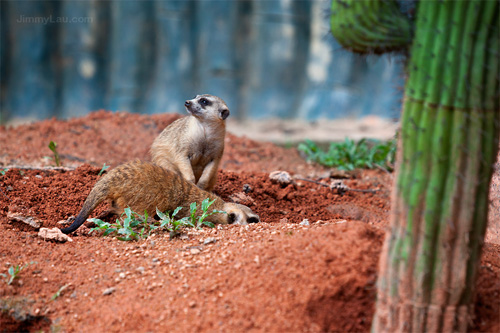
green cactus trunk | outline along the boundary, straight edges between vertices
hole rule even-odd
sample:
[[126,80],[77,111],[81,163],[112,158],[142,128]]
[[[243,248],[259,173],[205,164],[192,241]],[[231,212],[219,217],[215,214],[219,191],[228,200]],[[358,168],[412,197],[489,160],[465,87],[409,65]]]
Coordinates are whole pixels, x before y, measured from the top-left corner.
[[[391,223],[381,256],[376,311],[372,328],[374,332],[393,331],[429,332],[446,331],[466,331],[471,318],[475,284],[487,222],[489,186],[498,149],[500,132],[499,43],[499,1],[422,1],[418,4],[414,39],[411,48],[399,145],[396,181],[393,193]],[[340,3],[351,4],[351,1],[333,1],[332,10]],[[335,36],[341,32],[332,25],[332,31]]]

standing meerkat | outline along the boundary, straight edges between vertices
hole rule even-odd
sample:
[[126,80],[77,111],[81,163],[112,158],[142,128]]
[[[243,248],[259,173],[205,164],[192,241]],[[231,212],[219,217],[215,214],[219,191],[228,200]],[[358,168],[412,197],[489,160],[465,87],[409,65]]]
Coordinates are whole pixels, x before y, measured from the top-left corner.
[[[109,200],[112,204],[112,212],[119,214],[127,207],[138,213],[147,212],[149,216],[155,216],[157,208],[160,212],[172,211],[179,207],[183,207],[176,216],[180,218],[190,215],[189,205],[194,202],[199,204],[207,198],[215,200],[209,209],[210,213],[214,209],[228,213],[216,213],[206,218],[209,222],[223,224],[238,224],[245,225],[249,223],[256,223],[260,221],[259,216],[246,206],[234,203],[225,202],[219,197],[212,193],[202,190],[182,177],[168,170],[149,162],[134,161],[119,166],[110,171],[97,181],[84,203],[82,208],[75,220],[70,226],[61,230],[65,234],[73,232],[85,222],[90,214],[102,201]],[[200,210],[196,210],[199,217]]]
[[225,121],[230,112],[226,104],[221,98],[206,94],[197,96],[191,100],[187,100],[184,105],[190,115],[175,121],[164,129],[152,144],[150,151],[153,163],[179,174],[202,189],[211,192],[216,184],[218,167],[223,154],[226,129]]

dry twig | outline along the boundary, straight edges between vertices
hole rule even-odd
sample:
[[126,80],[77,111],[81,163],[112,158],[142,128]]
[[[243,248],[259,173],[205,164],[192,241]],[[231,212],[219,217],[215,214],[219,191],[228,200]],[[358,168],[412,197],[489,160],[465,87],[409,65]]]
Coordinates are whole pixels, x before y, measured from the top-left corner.
[[296,177],[295,179],[309,182],[317,184],[323,186],[328,187],[332,190],[337,189],[338,193],[341,194],[345,193],[347,191],[359,192],[368,193],[375,193],[379,190],[377,189],[356,189],[350,188],[342,184],[342,182],[337,182],[333,181],[329,184],[328,184],[318,181],[304,178]]

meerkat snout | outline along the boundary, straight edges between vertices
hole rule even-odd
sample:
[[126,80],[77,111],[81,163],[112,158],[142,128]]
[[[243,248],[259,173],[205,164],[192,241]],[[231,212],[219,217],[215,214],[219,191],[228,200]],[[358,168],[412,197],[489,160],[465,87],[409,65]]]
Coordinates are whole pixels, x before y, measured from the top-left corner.
[[188,113],[198,118],[206,120],[212,119],[215,120],[224,120],[231,114],[225,102],[219,98],[215,96],[209,95],[198,95],[191,100],[186,100],[184,104]]
[[232,203],[225,203],[224,207],[224,211],[226,211],[227,215],[227,223],[230,224],[246,225],[250,223],[259,223],[260,219],[258,215],[253,212],[249,207],[240,204]]

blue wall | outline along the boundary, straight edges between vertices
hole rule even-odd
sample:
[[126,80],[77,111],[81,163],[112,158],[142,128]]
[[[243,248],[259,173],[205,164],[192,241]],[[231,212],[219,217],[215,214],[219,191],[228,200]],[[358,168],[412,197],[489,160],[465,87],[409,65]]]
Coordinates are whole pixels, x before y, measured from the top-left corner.
[[342,50],[329,33],[328,19],[329,1],[224,1],[0,1],[1,24],[0,105],[2,122],[14,117],[47,118],[53,116],[64,118],[83,115],[93,110],[104,109],[151,113],[182,111],[183,101],[199,93],[215,94],[226,100],[234,116],[244,118],[284,117],[308,119],[350,117],[372,114],[394,118],[399,117],[401,90],[403,83],[402,61],[397,56],[361,57]]

